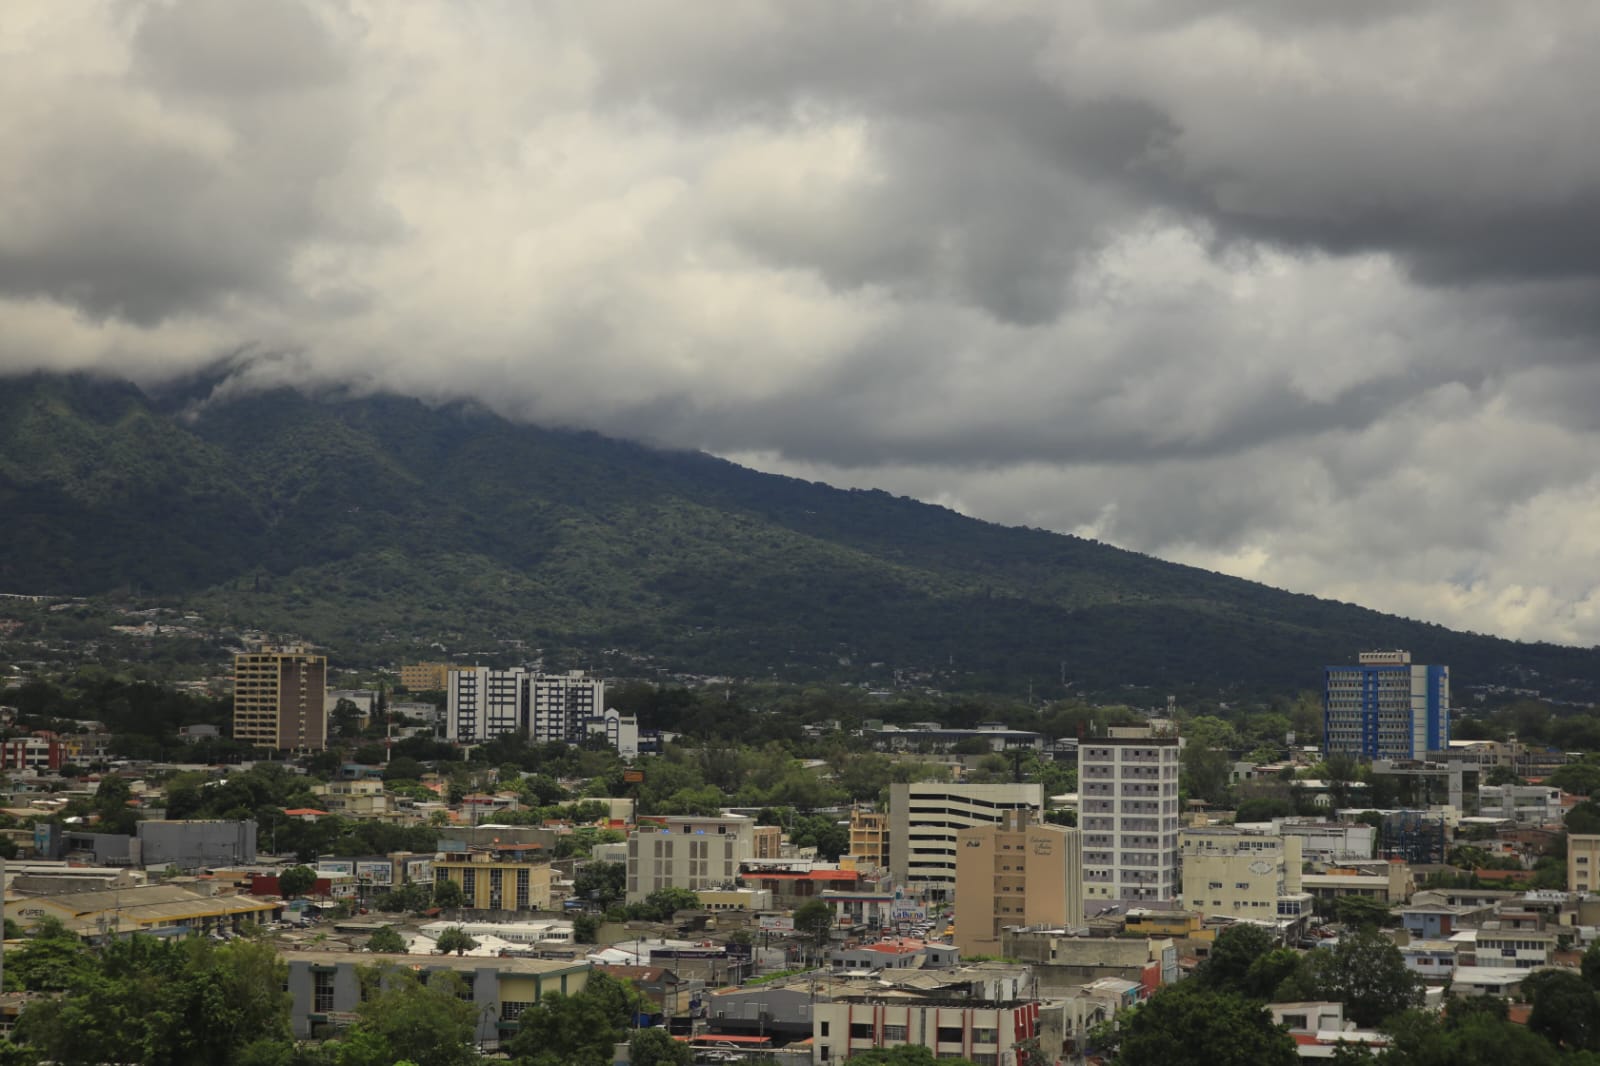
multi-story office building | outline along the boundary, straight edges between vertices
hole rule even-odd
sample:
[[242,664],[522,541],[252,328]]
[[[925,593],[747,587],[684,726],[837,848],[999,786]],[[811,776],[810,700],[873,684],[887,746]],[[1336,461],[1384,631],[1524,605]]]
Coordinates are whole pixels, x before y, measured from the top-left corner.
[[1106,737],[1085,738],[1079,745],[1080,828],[1083,832],[1086,901],[1154,902],[1175,900],[1179,887],[1178,831],[1179,827],[1178,781],[1182,740],[1170,723],[1160,722],[1138,727],[1111,727]]
[[740,864],[751,859],[754,853],[754,821],[746,817],[669,816],[650,824],[641,824],[628,840],[626,902],[640,902],[658,889],[673,887],[694,891],[730,885],[737,879]]
[[999,823],[1007,811],[1025,809],[1042,815],[1044,798],[1042,785],[1036,783],[992,784],[951,784],[921,782],[890,784],[890,868],[896,884],[934,900],[948,899],[955,889],[957,845],[956,835],[962,829]]
[[1567,840],[1568,891],[1576,893],[1600,893],[1600,834],[1569,834]]
[[1083,926],[1083,874],[1081,836],[1078,829],[1049,824],[1032,824],[1032,811],[1023,809],[1004,812],[1001,822],[957,831],[955,906],[956,944],[965,956],[1002,954],[1001,935],[1006,927],[1046,925],[1055,928],[1077,928]]
[[510,848],[499,852],[477,852],[464,856],[437,857],[432,863],[434,881],[454,881],[462,887],[465,907],[472,909],[516,911],[549,909],[551,902],[551,868],[548,861],[528,861]]
[[320,750],[326,747],[326,658],[299,646],[269,647],[235,656],[234,699],[234,738],[259,747],[293,751]]
[[887,813],[870,811],[858,806],[852,808],[849,831],[850,835],[849,855],[855,859],[858,867],[873,868],[886,868],[888,864],[889,846],[889,821]]
[[521,731],[534,743],[580,741],[588,734],[589,720],[604,714],[604,683],[577,670],[564,675],[541,675],[522,668],[499,670],[477,667],[449,671],[446,736],[451,740],[463,743],[477,743]]
[[1540,785],[1506,785],[1484,785],[1479,788],[1479,816],[1487,818],[1500,818],[1513,821],[1521,825],[1559,825],[1565,817],[1561,789]]
[[1412,665],[1409,651],[1362,652],[1355,666],[1330,666],[1325,669],[1324,719],[1324,753],[1343,754],[1365,759],[1421,759],[1429,752],[1447,749],[1449,741],[1449,674],[1446,665]]
[[448,681],[449,665],[441,662],[426,662],[400,666],[400,680],[402,685],[411,692],[445,691]]
[[1302,890],[1300,837],[1250,833],[1228,828],[1202,828],[1182,831],[1179,836],[1184,907],[1210,917],[1225,917],[1267,922],[1297,919],[1311,912],[1311,897]]

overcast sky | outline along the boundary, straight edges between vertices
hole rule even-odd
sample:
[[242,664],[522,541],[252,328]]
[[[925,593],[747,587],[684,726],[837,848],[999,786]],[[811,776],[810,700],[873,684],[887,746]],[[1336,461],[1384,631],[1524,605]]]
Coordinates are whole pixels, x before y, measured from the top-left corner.
[[242,352],[245,382],[350,383],[437,399],[475,397],[512,416],[712,451],[764,469],[912,495],[1000,522],[1044,527],[1459,628],[1588,644],[1600,642],[1600,135],[1600,3],[1485,0],[1104,0],[403,2],[7,0],[0,8],[0,368],[101,368],[146,381]]

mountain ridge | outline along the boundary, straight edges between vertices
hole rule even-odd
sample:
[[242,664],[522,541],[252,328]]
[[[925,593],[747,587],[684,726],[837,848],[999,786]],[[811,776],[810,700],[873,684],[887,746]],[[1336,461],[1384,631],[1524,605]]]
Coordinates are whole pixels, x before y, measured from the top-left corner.
[[446,632],[462,643],[523,640],[548,649],[618,649],[666,668],[749,676],[919,678],[954,687],[1018,690],[1067,678],[1081,688],[1209,686],[1316,687],[1321,668],[1370,647],[1408,647],[1420,661],[1447,662],[1465,683],[1554,686],[1577,695],[1600,689],[1600,652],[1466,634],[1177,564],[1061,533],[997,525],[879,490],[850,490],[749,470],[703,453],[663,450],[586,431],[519,425],[467,404],[436,406],[392,394],[316,397],[283,388],[196,403],[205,383],[148,393],[125,381],[37,373],[0,382],[0,582],[77,594],[168,595],[240,624],[293,632],[333,646],[395,649]]

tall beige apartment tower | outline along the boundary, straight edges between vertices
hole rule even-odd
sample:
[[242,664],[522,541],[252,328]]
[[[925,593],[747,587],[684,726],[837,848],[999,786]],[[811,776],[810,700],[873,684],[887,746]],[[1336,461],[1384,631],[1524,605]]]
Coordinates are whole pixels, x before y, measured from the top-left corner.
[[234,738],[260,747],[286,751],[321,750],[326,747],[326,658],[298,646],[269,647],[235,656],[234,686]]
[[1033,822],[1030,810],[1022,809],[1003,812],[1000,823],[963,829],[956,833],[955,942],[964,956],[1001,954],[1001,933],[1007,927],[1042,926],[1058,929],[1080,928],[1084,923],[1083,841],[1078,829]]

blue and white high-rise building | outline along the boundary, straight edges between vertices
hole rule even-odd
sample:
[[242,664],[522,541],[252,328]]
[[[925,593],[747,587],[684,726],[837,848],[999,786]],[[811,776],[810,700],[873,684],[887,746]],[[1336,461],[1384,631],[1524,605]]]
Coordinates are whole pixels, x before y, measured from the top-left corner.
[[1421,759],[1429,752],[1447,749],[1449,738],[1449,671],[1447,665],[1412,665],[1409,651],[1361,652],[1357,665],[1325,667],[1324,708],[1324,754],[1346,754],[1361,759]]

